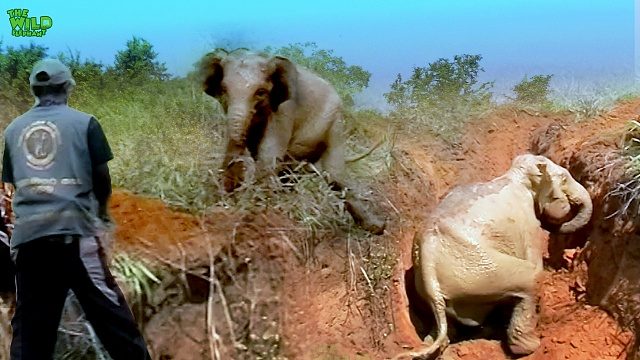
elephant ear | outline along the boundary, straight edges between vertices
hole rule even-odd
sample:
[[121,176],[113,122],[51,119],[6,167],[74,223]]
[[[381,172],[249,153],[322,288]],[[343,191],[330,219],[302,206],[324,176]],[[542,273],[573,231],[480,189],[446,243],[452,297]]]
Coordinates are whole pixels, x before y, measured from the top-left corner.
[[548,169],[548,167],[546,163],[542,162],[538,162],[536,165],[536,170],[538,171],[534,171],[532,175],[535,176],[542,178],[549,178]]
[[273,112],[277,112],[280,104],[288,100],[294,96],[295,92],[295,87],[297,79],[297,70],[295,65],[287,58],[279,56],[275,56],[270,62],[271,68],[273,71],[270,78],[273,85],[270,95],[270,105]]
[[205,93],[213,97],[218,98],[222,95],[223,91],[221,84],[223,77],[223,68],[221,64],[222,60],[221,53],[222,49],[216,49],[216,51],[206,54],[201,60],[199,64],[199,79],[203,87]]

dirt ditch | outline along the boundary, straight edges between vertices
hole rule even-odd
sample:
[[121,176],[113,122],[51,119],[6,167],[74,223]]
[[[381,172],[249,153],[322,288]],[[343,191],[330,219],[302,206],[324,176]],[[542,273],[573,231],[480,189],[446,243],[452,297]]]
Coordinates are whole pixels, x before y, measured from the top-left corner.
[[[560,131],[552,128],[539,134],[534,143],[534,148],[546,154],[555,161],[568,168],[577,180],[586,185],[594,201],[595,210],[591,223],[582,239],[571,237],[559,237],[552,242],[565,247],[579,247],[579,251],[574,256],[574,265],[580,268],[574,285],[582,291],[587,302],[601,307],[613,314],[620,324],[636,333],[640,327],[640,286],[637,281],[640,276],[640,222],[637,217],[637,202],[633,201],[625,213],[621,211],[626,198],[616,195],[617,187],[628,179],[621,157],[622,141],[621,131],[629,119],[640,120],[640,103],[630,102],[620,107],[608,116],[600,118],[586,126],[573,123]],[[630,346],[629,359],[640,359],[638,339]],[[576,141],[562,136],[562,132],[575,134],[580,141]]]
[[[546,155],[571,170],[572,174],[588,188],[597,208],[590,228],[571,237],[551,236],[545,276],[539,291],[541,348],[526,359],[612,359],[637,358],[631,332],[621,328],[637,329],[638,280],[637,225],[624,217],[606,218],[618,204],[605,195],[624,173],[613,165],[619,156],[620,131],[627,119],[640,115],[640,101],[621,104],[614,112],[591,121],[576,123],[569,114],[536,114],[503,107],[473,127],[460,146],[454,149],[429,139],[402,140],[394,150],[409,171],[398,171],[387,183],[394,185],[385,192],[393,210],[388,233],[365,244],[334,234],[322,239],[314,249],[312,261],[300,262],[292,248],[306,234],[288,219],[274,214],[232,213],[220,210],[203,220],[169,210],[159,202],[118,191],[111,207],[118,223],[117,248],[163,263],[169,270],[155,297],[146,301],[146,334],[157,359],[209,359],[214,351],[223,358],[254,359],[286,358],[295,359],[382,359],[421,342],[409,313],[404,277],[411,264],[408,250],[420,220],[454,184],[488,180],[506,171],[515,155],[532,150]],[[442,359],[509,359],[497,335],[487,339],[471,334],[450,345]],[[369,291],[355,285],[367,276],[353,261],[353,254],[366,254],[393,264],[388,277],[381,268],[381,285]],[[387,259],[375,249],[384,249],[395,258]],[[213,324],[215,334],[206,331]]]

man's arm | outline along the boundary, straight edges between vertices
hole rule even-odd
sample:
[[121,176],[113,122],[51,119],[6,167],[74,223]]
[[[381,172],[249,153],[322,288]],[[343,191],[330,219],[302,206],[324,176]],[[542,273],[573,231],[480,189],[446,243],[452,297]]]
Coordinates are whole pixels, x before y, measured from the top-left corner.
[[111,179],[107,162],[114,158],[105,135],[99,123],[95,118],[91,118],[88,129],[88,145],[91,159],[92,169],[93,191],[96,198],[99,204],[98,216],[105,221],[110,221],[108,210],[108,201],[112,191]]
[[6,140],[3,155],[2,181],[4,183],[9,183],[14,184],[13,170],[10,156],[9,149],[6,144]]
[[99,205],[98,212],[98,216],[103,220],[110,221],[108,210],[108,201],[112,192],[111,181],[109,170],[107,163],[105,163],[93,167],[93,191]]

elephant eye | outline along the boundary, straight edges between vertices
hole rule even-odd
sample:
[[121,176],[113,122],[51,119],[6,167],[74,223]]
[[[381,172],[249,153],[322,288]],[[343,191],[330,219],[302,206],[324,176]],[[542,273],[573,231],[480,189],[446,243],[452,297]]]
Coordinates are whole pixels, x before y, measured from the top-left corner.
[[262,97],[266,96],[268,93],[267,89],[261,88],[255,92],[255,96]]

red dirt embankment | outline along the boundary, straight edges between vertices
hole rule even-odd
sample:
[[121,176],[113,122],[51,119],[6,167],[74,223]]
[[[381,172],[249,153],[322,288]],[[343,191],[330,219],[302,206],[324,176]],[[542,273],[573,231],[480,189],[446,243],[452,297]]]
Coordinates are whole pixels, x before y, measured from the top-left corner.
[[[640,222],[638,218],[637,207],[630,206],[625,213],[621,213],[623,198],[611,192],[621,183],[629,179],[622,159],[623,133],[629,120],[640,120],[640,102],[632,101],[621,105],[614,111],[591,122],[585,126],[581,124],[571,124],[560,131],[552,128],[539,134],[533,146],[570,170],[574,177],[586,186],[594,201],[594,213],[588,233],[587,244],[573,237],[558,237],[553,243],[566,246],[580,246],[585,248],[578,255],[576,261],[585,271],[580,272],[577,281],[586,291],[586,298],[589,303],[600,306],[613,313],[620,323],[636,332],[640,329],[640,234]],[[629,357],[633,359],[640,359],[637,338]],[[562,136],[563,132],[576,135],[570,138]]]
[[[507,108],[500,110],[473,126],[466,136],[461,148],[445,163],[454,164],[449,178],[441,178],[439,197],[455,184],[489,180],[501,174],[508,169],[513,158],[517,155],[530,151],[532,141],[540,137],[542,133],[552,132],[558,137],[548,142],[545,154],[558,162],[563,156],[569,160],[562,164],[566,166],[574,159],[573,155],[579,149],[574,145],[592,141],[592,137],[602,135],[603,123],[609,126],[609,137],[620,139],[620,128],[628,116],[633,115],[640,101],[634,103],[623,104],[609,115],[587,122],[576,123],[570,115],[557,115],[535,114]],[[631,333],[622,331],[611,317],[598,308],[576,300],[585,290],[586,281],[580,276],[580,271],[572,272],[563,269],[553,272],[547,272],[540,289],[540,320],[538,328],[542,339],[541,348],[525,359],[620,359],[626,356],[626,348],[631,339]],[[451,345],[443,355],[443,359],[510,359],[497,340],[471,340]],[[395,304],[399,307],[397,318],[399,322],[400,344],[414,346],[419,342],[405,311],[406,301]],[[402,264],[396,276],[398,278],[411,266],[410,253],[411,233],[404,237]],[[552,246],[550,256],[561,261],[565,255],[565,267],[575,252],[569,251],[565,254],[560,246]],[[561,138],[564,144],[562,156],[558,156],[558,151],[548,147]],[[398,281],[394,289],[395,298],[401,299],[404,291],[402,282]],[[584,243],[587,232],[581,232],[575,236],[571,244],[578,242]],[[598,148],[594,153],[608,154],[608,148]],[[611,119],[619,119],[614,125]],[[596,196],[604,195],[591,193]]]
[[[190,216],[174,213],[156,201],[142,199],[122,192],[115,195],[111,210],[119,224],[118,245],[122,249],[163,256],[185,252],[189,261],[203,262],[203,237],[214,237],[214,243],[228,244],[231,238],[253,244],[243,253],[247,260],[233,269],[247,273],[242,284],[265,284],[274,300],[263,306],[255,315],[273,320],[274,328],[259,334],[247,334],[248,338],[257,338],[278,332],[279,353],[291,359],[378,359],[393,356],[407,346],[415,346],[421,343],[407,314],[403,275],[411,265],[409,250],[412,238],[422,218],[452,186],[462,183],[485,181],[499,175],[508,169],[514,156],[528,151],[537,130],[556,124],[548,133],[557,135],[545,149],[554,160],[573,159],[572,152],[592,135],[600,134],[603,126],[613,124],[610,116],[573,125],[571,115],[539,115],[503,107],[471,127],[460,148],[452,149],[430,139],[400,139],[395,150],[397,158],[403,159],[407,171],[389,179],[386,194],[393,211],[387,233],[376,240],[400,255],[384,299],[378,299],[377,306],[371,309],[369,299],[353,289],[353,277],[362,277],[361,269],[352,268],[351,254],[358,251],[359,245],[348,239],[335,237],[322,240],[314,250],[314,261],[304,264],[291,260],[287,228],[294,228],[286,220],[255,217],[247,219],[222,211],[212,215],[204,225]],[[626,357],[626,347],[631,339],[630,333],[621,331],[616,322],[603,311],[575,299],[584,293],[584,280],[580,271],[560,270],[547,272],[540,290],[540,330],[543,346],[526,359],[621,359]],[[204,321],[177,321],[175,315],[187,310],[198,318],[205,315],[205,304],[192,302],[189,309],[173,304],[174,312],[148,333],[158,334],[157,329],[171,330],[171,336],[154,335],[155,347],[171,353],[173,359],[206,359],[208,355],[207,335],[203,328]],[[510,359],[497,340],[471,340],[451,345],[443,355],[444,359]],[[615,124],[622,126],[625,117],[633,116],[640,101],[624,104],[611,115],[617,117]],[[227,288],[228,298],[244,296],[233,281]],[[566,258],[570,260],[576,253],[557,250]],[[225,328],[224,315],[219,315],[218,328]],[[265,276],[265,272],[278,272],[275,280]],[[228,308],[241,308],[247,298]],[[185,337],[181,340],[179,330],[186,326]],[[562,148],[552,148],[561,138]],[[248,320],[248,327],[261,319]],[[554,247],[550,257],[558,256]],[[222,308],[216,308],[217,314],[223,314]],[[266,339],[262,347],[271,344]]]

